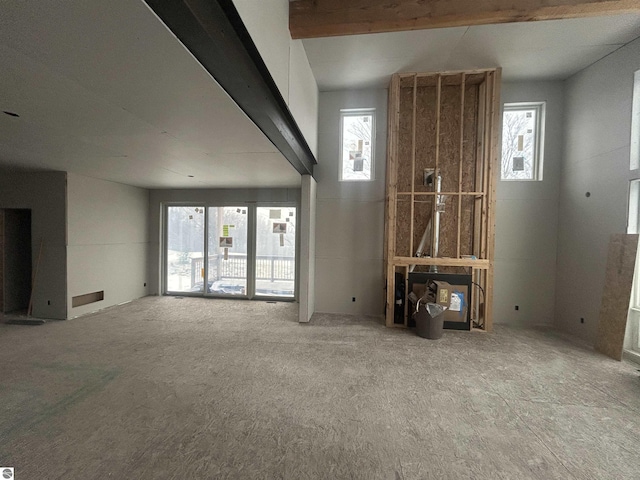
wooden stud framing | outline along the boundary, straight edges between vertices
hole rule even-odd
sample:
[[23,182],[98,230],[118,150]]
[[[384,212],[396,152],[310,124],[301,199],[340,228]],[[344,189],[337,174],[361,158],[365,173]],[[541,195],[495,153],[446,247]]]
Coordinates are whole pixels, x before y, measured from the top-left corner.
[[386,223],[386,249],[385,253],[386,277],[386,297],[385,314],[387,326],[393,326],[394,316],[395,293],[394,289],[395,279],[395,265],[391,259],[395,256],[397,204],[397,134],[399,127],[399,98],[400,76],[392,76],[389,92],[388,127],[388,147],[386,201],[387,206]]
[[487,252],[487,257],[489,260],[489,268],[486,273],[487,277],[485,290],[487,297],[485,311],[485,330],[491,331],[493,322],[493,284],[494,262],[495,236],[495,215],[497,174],[499,170],[498,148],[500,117],[500,98],[501,70],[497,70],[491,73],[492,80],[491,85],[491,111],[489,132],[490,138],[490,149],[488,162],[489,176],[489,186],[487,191],[489,207],[488,229],[487,234],[488,239]]
[[[500,69],[453,72],[396,74],[392,77],[389,93],[389,134],[388,143],[385,254],[387,284],[386,299],[386,326],[403,326],[394,324],[395,294],[395,274],[400,272],[406,284],[410,267],[414,264],[419,271],[435,265],[448,272],[470,271],[473,281],[483,290],[473,288],[470,305],[475,319],[488,331],[492,325],[493,264],[495,233],[495,199],[500,105],[499,100]],[[423,168],[433,168],[436,176],[443,174],[443,191],[439,194],[446,196],[450,211],[445,211],[440,237],[448,239],[438,258],[414,256],[416,243],[427,223],[429,215],[434,219],[437,208],[437,193],[435,188],[428,192],[419,180]],[[436,231],[432,228],[430,249],[424,251],[433,253]],[[408,310],[405,302],[404,322],[406,326]],[[427,205],[427,212],[418,205]],[[422,118],[431,114],[430,120]],[[403,191],[397,191],[400,184]]]

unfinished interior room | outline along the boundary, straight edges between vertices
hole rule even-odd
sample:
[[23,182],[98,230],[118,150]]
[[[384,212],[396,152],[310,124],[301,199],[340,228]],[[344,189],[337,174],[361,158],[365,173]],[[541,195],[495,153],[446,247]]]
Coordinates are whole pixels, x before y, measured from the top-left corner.
[[640,473],[640,261],[640,0],[525,0],[474,2],[467,0],[139,0],[40,2],[3,2],[0,12],[0,466],[3,479],[567,479],[638,479]]

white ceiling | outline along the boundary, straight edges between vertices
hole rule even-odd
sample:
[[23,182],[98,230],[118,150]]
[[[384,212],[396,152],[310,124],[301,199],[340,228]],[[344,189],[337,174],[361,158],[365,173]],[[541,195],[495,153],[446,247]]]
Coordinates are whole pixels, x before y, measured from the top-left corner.
[[331,90],[370,87],[387,87],[393,72],[424,72],[499,67],[503,67],[503,81],[565,79],[640,36],[640,14],[623,15],[574,19],[489,25],[309,39],[303,41],[312,69],[321,90]]
[[0,113],[0,166],[67,171],[147,188],[180,187],[189,188],[299,186],[300,175],[141,0],[69,0],[53,2],[31,1],[3,2],[0,14],[0,110],[20,114],[18,119]]
[[[0,12],[0,110],[19,113],[19,119],[0,113],[0,167],[62,170],[148,188],[269,187],[299,186],[300,175],[141,0],[69,0],[54,2],[24,0],[3,3]],[[415,31],[304,40],[304,46],[321,90],[387,86],[391,73],[403,71],[430,71],[502,66],[505,80],[566,78],[640,35],[640,14],[623,16]]]

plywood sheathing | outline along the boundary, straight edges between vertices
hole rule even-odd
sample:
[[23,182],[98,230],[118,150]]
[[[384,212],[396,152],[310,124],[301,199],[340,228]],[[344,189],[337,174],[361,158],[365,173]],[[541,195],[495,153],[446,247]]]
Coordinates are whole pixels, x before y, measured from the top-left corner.
[[427,192],[432,190],[423,185],[423,179],[424,169],[428,168],[435,169],[436,155],[436,139],[437,117],[437,90],[435,86],[432,87],[418,87],[416,103],[417,113],[417,131],[419,132],[416,143],[416,178],[415,182],[416,188],[416,192]]
[[[395,256],[408,257],[412,256],[412,252],[410,250],[410,236],[411,214],[411,202],[409,197],[399,197],[397,201],[396,245]],[[418,230],[424,227],[417,223],[415,227]],[[418,212],[418,213],[420,219],[422,215]]]
[[[398,156],[396,168],[397,172],[397,187],[399,192],[411,192],[411,177],[412,139],[413,99],[413,86],[400,88],[399,95],[399,129],[397,133]],[[419,138],[424,134],[419,127],[417,129]]]
[[617,360],[622,359],[625,334],[638,246],[638,235],[626,234],[615,234],[610,237],[605,277],[605,284],[603,290],[595,349],[598,351]]
[[467,192],[471,192],[476,191],[475,187],[476,159],[477,154],[476,150],[477,134],[479,85],[470,85],[467,83],[465,90],[463,125],[464,129],[463,134],[463,153],[462,176],[462,191]]

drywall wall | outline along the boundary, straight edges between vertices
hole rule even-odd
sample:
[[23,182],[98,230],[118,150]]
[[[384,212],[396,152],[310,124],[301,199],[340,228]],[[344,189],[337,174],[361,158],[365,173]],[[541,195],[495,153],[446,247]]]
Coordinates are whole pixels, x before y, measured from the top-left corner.
[[254,0],[233,0],[234,5],[238,11],[243,22],[279,90],[286,101],[289,95],[289,49],[291,38],[288,28],[289,16],[289,7],[288,0],[262,0],[258,2]]
[[299,294],[300,309],[299,314],[299,321],[304,323],[309,322],[315,310],[315,263],[316,241],[316,219],[317,197],[317,184],[313,177],[309,175],[303,175],[302,180],[300,214],[300,234],[299,263],[300,267]]
[[289,0],[232,0],[239,14],[282,96],[306,140],[313,154],[317,156],[318,89],[301,40],[292,40],[289,31]]
[[[68,318],[73,317],[132,300],[146,295],[148,247],[148,216],[149,194],[148,190],[68,173],[68,209],[67,292]],[[104,300],[74,308],[72,304],[72,297],[104,290]]]
[[640,38],[580,72],[565,82],[565,141],[560,194],[557,278],[555,318],[557,327],[591,343],[595,338],[604,283],[608,244],[611,233],[626,233],[627,200],[629,179],[640,177],[640,171],[629,169],[632,101],[634,72],[640,69]]
[[[317,181],[316,252],[316,284],[315,303],[317,312],[382,315],[385,301],[383,255],[384,233],[385,177],[387,122],[387,89],[320,92],[318,162],[314,175]],[[340,109],[376,108],[376,131],[374,173],[375,179],[370,182],[340,182],[338,178],[340,147]]]
[[[9,208],[30,209],[32,217],[32,243],[31,247],[32,263],[34,268],[40,258],[33,298],[33,316],[41,318],[66,319],[66,274],[67,270],[66,255],[66,172],[25,172],[3,171],[0,174],[0,208]],[[39,254],[42,245],[42,255]]]
[[274,188],[276,189],[163,189],[151,190],[148,210],[150,239],[148,263],[149,295],[159,295],[162,291],[162,250],[163,240],[162,219],[164,206],[168,204],[176,204],[202,206],[239,206],[251,204],[264,205],[294,205],[300,208],[301,189]]
[[317,156],[318,138],[318,111],[319,93],[318,88],[301,40],[292,40],[290,46],[290,71],[289,94],[288,104],[291,112],[307,142],[313,154]]
[[546,102],[545,140],[542,181],[498,181],[496,201],[496,236],[494,290],[494,323],[520,324],[525,325],[552,324],[554,319],[559,189],[563,141],[563,82],[508,83],[502,85],[501,103],[532,102]]

